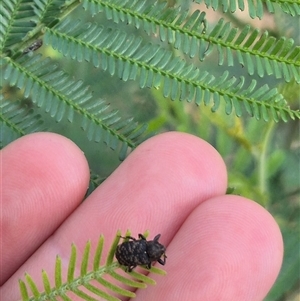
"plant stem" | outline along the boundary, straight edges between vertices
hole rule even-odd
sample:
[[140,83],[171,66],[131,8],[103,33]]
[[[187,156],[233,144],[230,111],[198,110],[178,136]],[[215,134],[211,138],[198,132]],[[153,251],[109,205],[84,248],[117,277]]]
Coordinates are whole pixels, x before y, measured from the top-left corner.
[[[267,181],[268,176],[267,169],[267,156],[268,156],[267,152],[270,141],[275,124],[274,120],[267,125],[266,133],[265,134],[265,138],[263,141],[261,150],[260,155],[258,158],[258,168],[259,168],[258,172],[258,176],[259,190],[262,195],[267,196],[268,193],[269,195]],[[267,207],[269,202],[269,198],[267,197],[265,198],[264,199],[264,206]]]

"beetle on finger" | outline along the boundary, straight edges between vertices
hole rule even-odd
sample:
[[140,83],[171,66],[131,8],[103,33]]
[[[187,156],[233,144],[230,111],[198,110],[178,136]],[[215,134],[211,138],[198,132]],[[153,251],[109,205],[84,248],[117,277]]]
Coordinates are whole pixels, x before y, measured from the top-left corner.
[[117,259],[120,264],[126,267],[126,271],[131,272],[136,266],[141,265],[145,265],[150,270],[152,263],[156,261],[160,263],[161,265],[165,265],[167,256],[165,255],[166,248],[158,241],[161,235],[161,234],[156,235],[153,240],[147,241],[145,237],[141,234],[138,234],[139,238],[138,240],[130,236],[121,237],[128,240],[118,245],[115,254]]

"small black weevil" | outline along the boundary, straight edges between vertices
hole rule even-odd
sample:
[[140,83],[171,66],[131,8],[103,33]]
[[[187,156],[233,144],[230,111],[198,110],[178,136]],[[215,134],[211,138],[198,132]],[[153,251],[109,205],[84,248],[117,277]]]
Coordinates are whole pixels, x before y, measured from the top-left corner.
[[[160,264],[165,265],[167,256],[166,257],[165,253],[166,248],[161,244],[158,241],[161,235],[160,234],[156,235],[152,241],[147,241],[145,237],[141,234],[139,234],[139,240],[129,236],[127,237],[121,237],[131,239],[120,244],[117,248],[115,254],[119,264],[126,266],[126,271],[130,272],[138,265],[146,265],[150,270],[152,262],[158,261]],[[163,259],[160,258],[163,256]]]

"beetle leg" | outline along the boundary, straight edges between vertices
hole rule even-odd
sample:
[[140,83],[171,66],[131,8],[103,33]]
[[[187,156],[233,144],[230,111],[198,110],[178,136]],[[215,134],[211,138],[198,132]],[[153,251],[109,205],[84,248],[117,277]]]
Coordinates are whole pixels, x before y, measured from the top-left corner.
[[135,265],[131,266],[127,266],[125,270],[126,272],[130,272],[137,266]]
[[139,238],[145,240],[147,239],[141,234],[138,234]]
[[164,254],[163,255],[163,261],[160,257],[157,261],[162,265],[165,265],[167,256]]

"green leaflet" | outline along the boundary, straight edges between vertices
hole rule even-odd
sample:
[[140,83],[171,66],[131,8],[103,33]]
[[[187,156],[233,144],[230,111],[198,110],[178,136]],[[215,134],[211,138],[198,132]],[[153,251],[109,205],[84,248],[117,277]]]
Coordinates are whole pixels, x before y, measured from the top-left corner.
[[[67,276],[67,280],[65,283],[62,276],[64,272],[61,262],[61,258],[57,255],[55,266],[55,286],[51,287],[51,282],[45,270],[42,271],[42,278],[44,287],[44,291],[40,291],[30,275],[25,274],[25,280],[19,280],[19,284],[22,300],[31,301],[50,299],[60,296],[64,300],[72,300],[68,297],[70,293],[75,294],[83,300],[98,300],[97,295],[106,300],[119,301],[119,298],[110,294],[112,292],[131,298],[135,298],[135,293],[120,286],[122,284],[134,288],[146,288],[147,284],[156,285],[155,281],[151,278],[135,270],[131,272],[127,275],[119,272],[120,264],[113,258],[122,233],[118,231],[109,251],[105,265],[101,265],[101,257],[104,244],[104,237],[101,235],[97,244],[94,258],[90,258],[90,254],[92,246],[91,242],[86,243],[80,263],[77,259],[77,247],[72,243]],[[151,267],[150,272],[162,275],[166,274],[162,269],[155,267]],[[108,274],[120,283],[113,283],[103,277]],[[77,263],[81,266],[79,275],[75,275],[75,270]],[[89,268],[89,261],[93,261],[92,269]],[[95,285],[95,279],[101,286]],[[125,236],[131,235],[128,230]],[[85,289],[83,292],[83,286]]]

